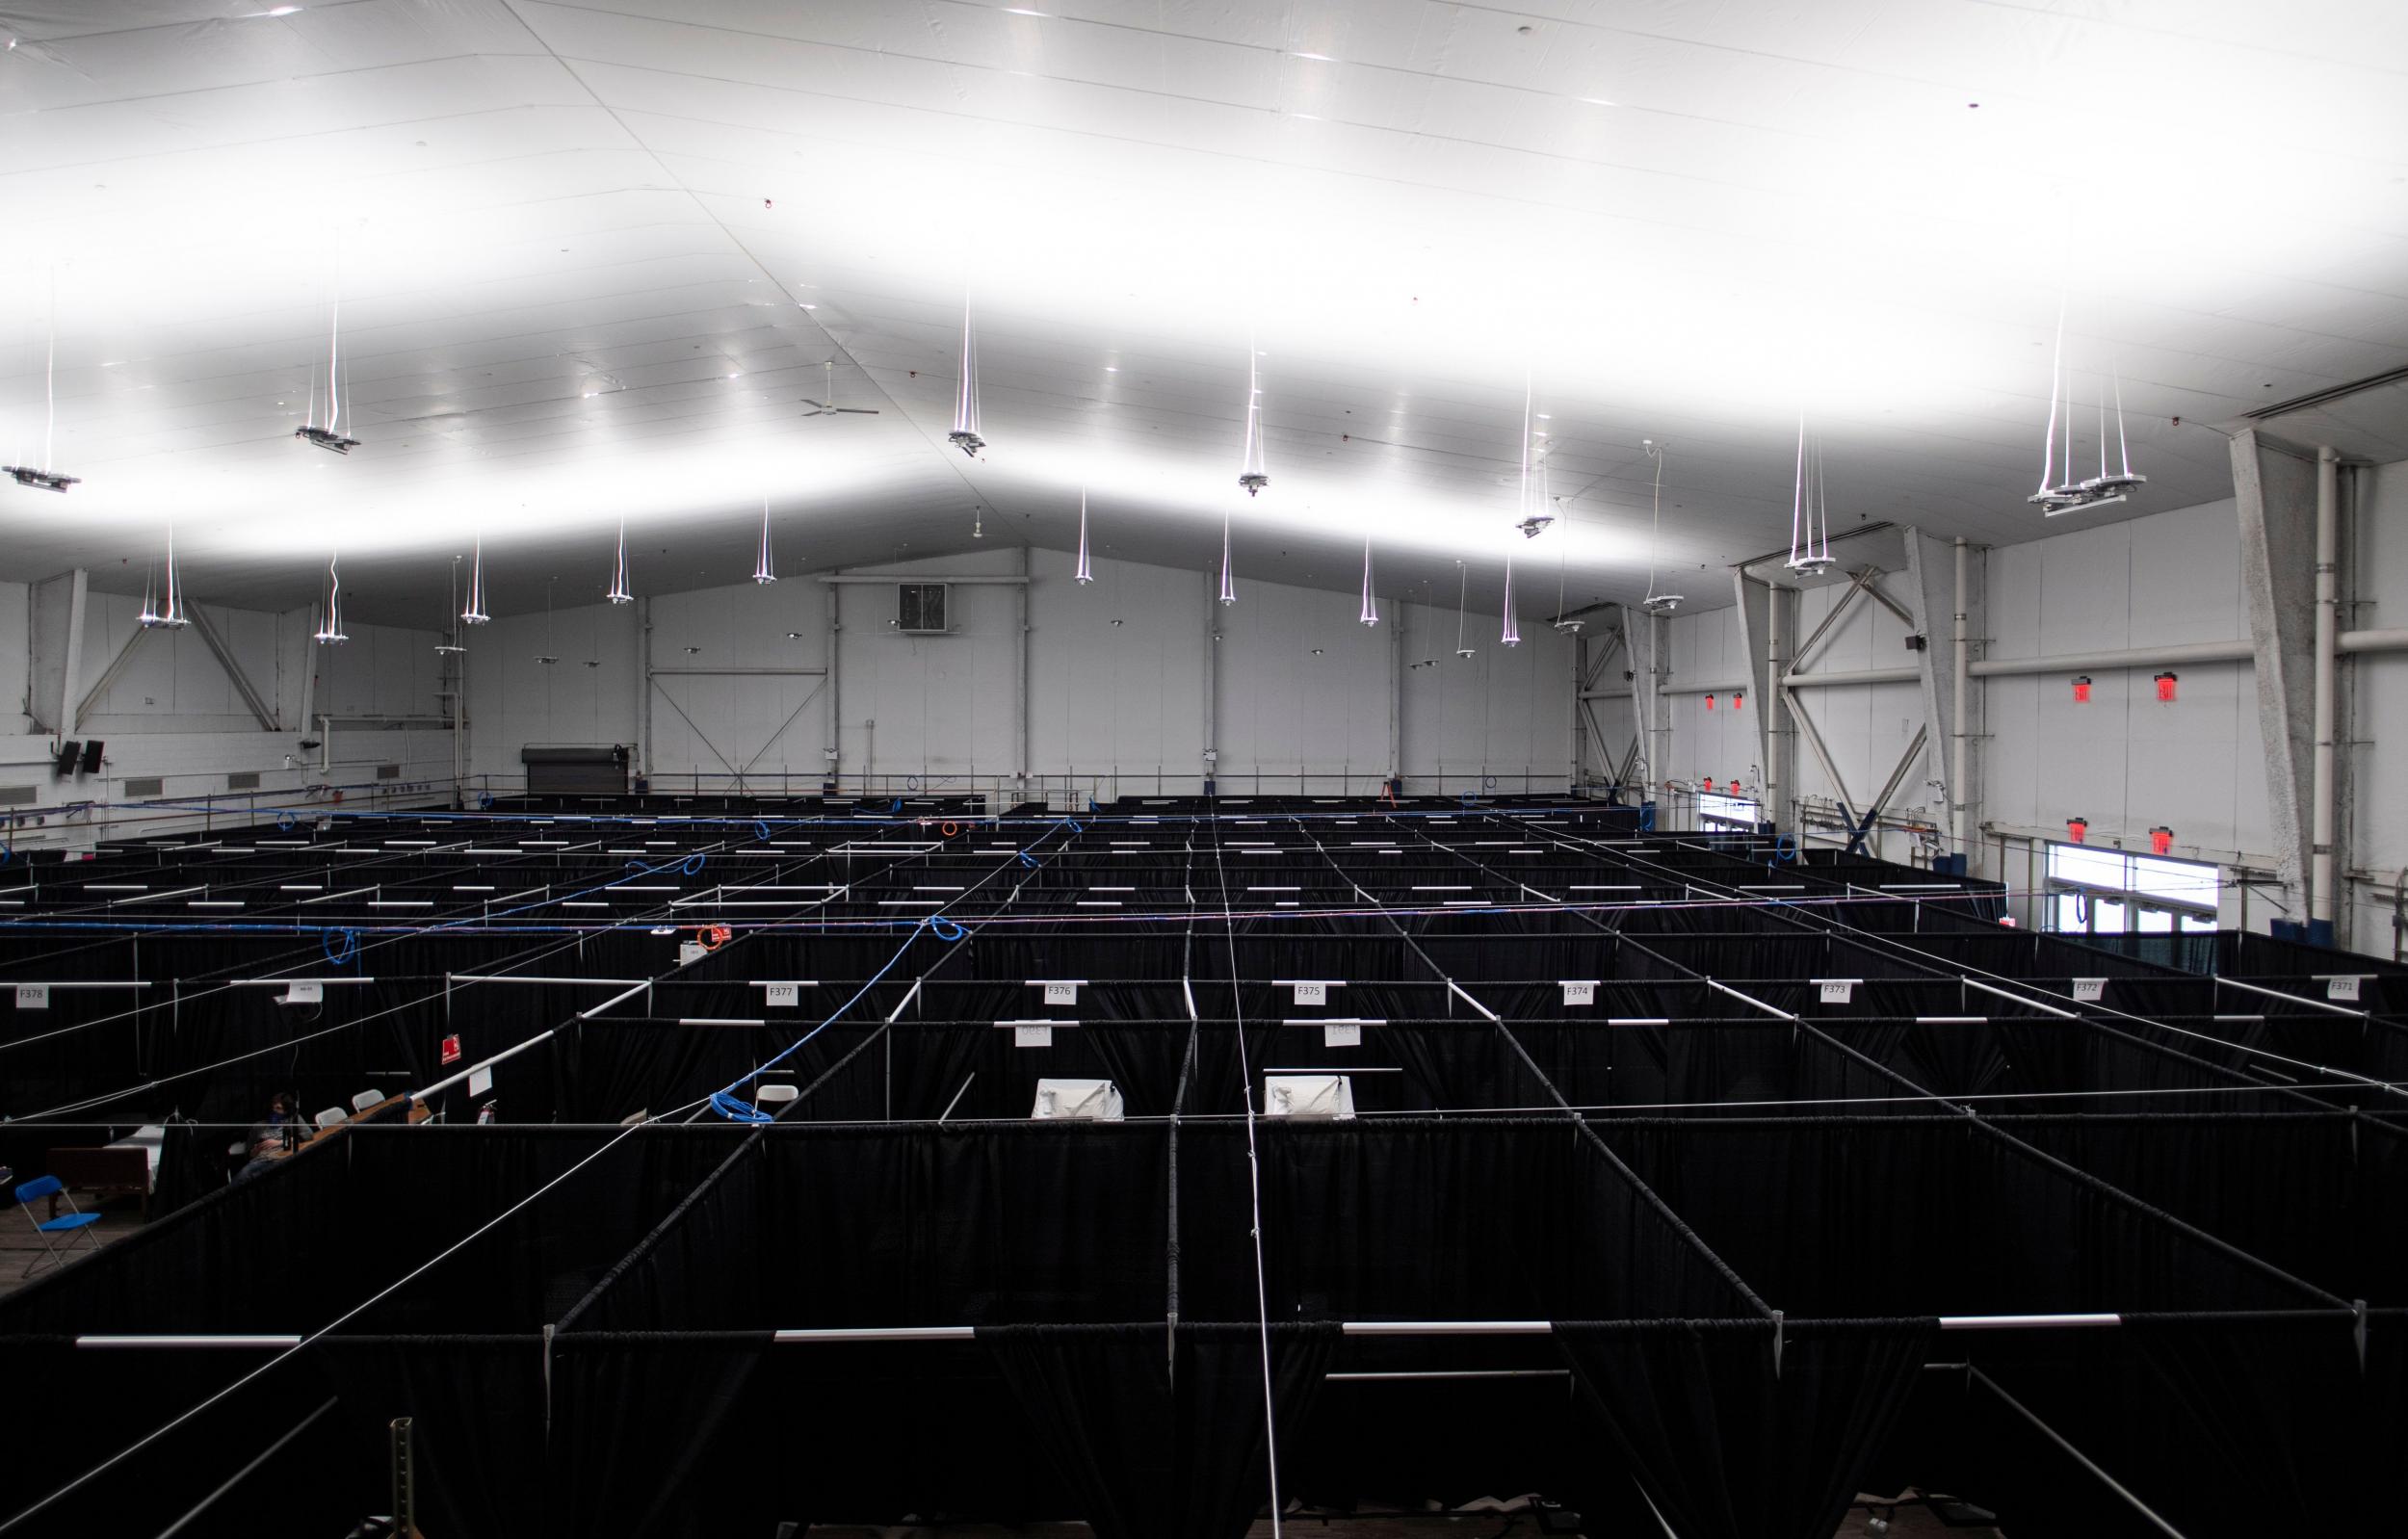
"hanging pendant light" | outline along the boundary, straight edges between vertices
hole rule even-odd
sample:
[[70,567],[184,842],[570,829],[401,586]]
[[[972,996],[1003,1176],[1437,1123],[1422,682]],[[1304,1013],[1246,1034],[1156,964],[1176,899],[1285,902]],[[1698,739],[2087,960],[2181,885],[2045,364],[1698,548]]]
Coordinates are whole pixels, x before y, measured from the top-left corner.
[[1555,514],[1548,503],[1545,486],[1544,450],[1534,430],[1534,393],[1526,377],[1525,419],[1521,447],[1521,466],[1517,526],[1525,538],[1534,538],[1552,525]]
[[80,478],[58,473],[50,468],[55,424],[55,352],[57,288],[55,267],[52,273],[48,353],[45,371],[46,418],[42,462],[41,466],[13,465],[0,468],[21,486],[36,489],[45,489],[64,494],[71,485],[80,483]]
[[1455,654],[1458,658],[1467,660],[1475,655],[1476,649],[1467,643],[1465,636],[1468,597],[1468,569],[1465,563],[1458,561],[1459,587],[1458,597],[1458,637]]
[[1081,586],[1093,582],[1089,553],[1086,496],[1083,487],[1081,497],[1081,508],[1079,540],[1076,564],[1073,581]]
[[555,636],[555,620],[554,588],[557,582],[557,577],[547,580],[546,594],[546,637],[545,651],[534,660],[542,665],[556,665],[560,659],[557,653]]
[[1521,641],[1513,602],[1511,552],[1509,548],[1506,555],[1501,644],[1508,648],[1518,646]]
[[1238,483],[1252,497],[1269,485],[1260,416],[1260,400],[1258,355],[1249,335],[1248,363],[1248,392],[1245,406],[1243,452]]
[[1824,494],[1820,444],[1811,444],[1804,413],[1800,415],[1793,492],[1793,537],[1787,567],[1803,579],[1819,576],[1835,562],[1829,551],[1827,502]]
[[947,440],[970,456],[976,457],[985,445],[979,432],[979,406],[976,378],[976,352],[969,302],[965,300],[955,422]]
[[339,231],[335,239],[329,309],[328,378],[327,396],[327,419],[323,427],[317,423],[314,364],[312,368],[310,412],[303,426],[295,430],[295,436],[333,453],[346,455],[360,442],[343,432],[343,392],[339,346],[340,248]]
[[446,615],[448,633],[445,639],[437,643],[433,650],[439,655],[461,654],[465,648],[460,644],[459,622],[456,613],[459,598],[458,589],[458,559],[456,555],[451,558],[450,571],[451,583],[450,604]]
[[1375,627],[1379,622],[1373,587],[1372,551],[1371,536],[1367,534],[1365,542],[1361,603],[1358,622],[1367,627]]
[[350,639],[344,630],[340,611],[339,553],[329,558],[326,595],[321,623],[312,639],[321,644],[340,644]]
[[763,501],[762,519],[755,571],[752,580],[758,585],[773,584],[777,581],[773,563],[769,501],[765,494]]
[[1661,497],[1664,445],[1656,439],[1643,440],[1644,453],[1655,461],[1653,503],[1653,520],[1650,550],[1650,574],[1647,594],[1642,600],[1642,609],[1648,613],[1664,614],[1672,613],[1685,596],[1670,592],[1659,593],[1656,588],[1657,567],[1661,537]]
[[161,615],[155,611],[153,587],[155,583],[155,568],[146,567],[145,587],[143,605],[138,616],[138,624],[144,629],[157,628],[161,623]]
[[482,537],[476,541],[467,604],[460,615],[462,621],[471,625],[483,625],[491,618],[485,611],[485,597],[482,580]]
[[1224,607],[1233,606],[1238,601],[1234,586],[1231,553],[1231,531],[1228,516],[1224,514],[1224,540],[1219,583],[1218,601]]
[[170,518],[167,532],[165,605],[163,610],[154,610],[147,583],[144,610],[139,618],[144,628],[181,629],[189,623],[182,609],[174,548],[172,522]]
[[634,601],[629,587],[629,577],[624,534],[624,518],[620,522],[612,585],[606,596],[611,604],[625,604]]

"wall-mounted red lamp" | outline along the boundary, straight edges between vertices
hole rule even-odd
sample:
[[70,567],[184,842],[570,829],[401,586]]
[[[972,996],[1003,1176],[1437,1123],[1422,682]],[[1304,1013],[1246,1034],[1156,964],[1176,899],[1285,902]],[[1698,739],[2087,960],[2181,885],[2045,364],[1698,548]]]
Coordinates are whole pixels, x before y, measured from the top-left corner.
[[1715,790],[1715,781],[1711,777],[1705,777],[1702,782],[1704,791],[1711,793]]
[[2164,855],[2169,852],[2173,842],[2173,833],[2169,826],[2156,826],[2149,830],[2152,850],[2159,855]]
[[2174,702],[2177,697],[2177,674],[2171,670],[2159,672],[2154,676],[2158,700],[2161,702]]
[[2066,824],[2070,841],[2076,844],[2085,843],[2088,823],[2085,818],[2076,817],[2068,820]]
[[1715,709],[1715,695],[1710,691],[1704,697],[1705,709],[1710,712]]
[[1731,708],[1736,711],[1744,709],[1745,694],[1743,691],[1739,691],[1732,693]]
[[2073,697],[2077,704],[2086,704],[2091,702],[2092,681],[2088,675],[2081,675],[2074,678],[2072,682]]

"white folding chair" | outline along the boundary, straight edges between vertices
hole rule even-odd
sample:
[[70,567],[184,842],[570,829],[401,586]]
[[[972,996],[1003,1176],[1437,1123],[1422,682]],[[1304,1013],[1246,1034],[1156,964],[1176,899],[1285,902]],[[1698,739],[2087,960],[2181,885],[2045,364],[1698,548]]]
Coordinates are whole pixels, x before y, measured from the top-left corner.
[[331,1128],[347,1120],[347,1112],[340,1107],[326,1109],[315,1115],[314,1122],[318,1129],[322,1131]]
[[359,1093],[353,1098],[351,1105],[353,1112],[362,1112],[387,1099],[382,1092],[372,1087]]

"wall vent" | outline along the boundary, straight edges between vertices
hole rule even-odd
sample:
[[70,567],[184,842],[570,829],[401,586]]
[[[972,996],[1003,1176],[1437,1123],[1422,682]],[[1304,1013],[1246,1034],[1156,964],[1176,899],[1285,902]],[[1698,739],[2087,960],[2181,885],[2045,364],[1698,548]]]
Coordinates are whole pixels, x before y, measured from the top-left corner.
[[126,778],[122,783],[124,795],[129,797],[157,797],[164,795],[163,777]]
[[377,766],[376,776],[379,780],[398,780],[401,776],[401,766],[397,764]]
[[942,584],[903,584],[899,586],[898,629],[905,634],[923,635],[945,634],[949,628],[947,622],[947,586]]
[[30,786],[0,787],[0,805],[18,806],[34,805],[37,800],[37,788]]
[[230,772],[227,777],[227,790],[232,791],[244,791],[260,789],[261,775],[255,771]]

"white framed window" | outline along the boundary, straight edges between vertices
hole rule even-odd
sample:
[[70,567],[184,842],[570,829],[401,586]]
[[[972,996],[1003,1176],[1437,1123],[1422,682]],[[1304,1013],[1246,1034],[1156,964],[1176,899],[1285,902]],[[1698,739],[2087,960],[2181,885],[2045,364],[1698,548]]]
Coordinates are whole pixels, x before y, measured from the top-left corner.
[[2216,929],[2221,869],[2217,866],[2081,845],[2052,843],[2047,848],[2047,879],[2043,901],[2044,927],[2055,931],[2097,934],[2205,932]]

